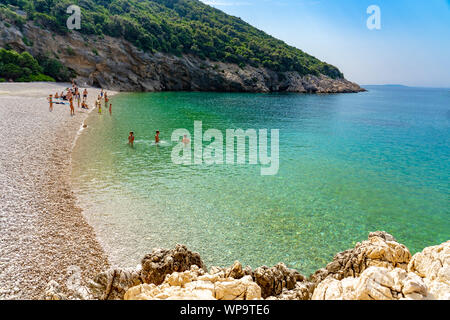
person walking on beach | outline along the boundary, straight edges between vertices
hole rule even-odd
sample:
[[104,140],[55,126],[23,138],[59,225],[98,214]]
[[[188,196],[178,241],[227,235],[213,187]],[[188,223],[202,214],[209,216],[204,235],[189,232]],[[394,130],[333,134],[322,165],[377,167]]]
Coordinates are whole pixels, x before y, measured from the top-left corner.
[[53,110],[53,96],[51,93],[48,98],[49,104],[49,111],[52,112]]
[[70,106],[70,112],[71,116],[74,116],[75,114],[73,102],[73,97],[71,96],[69,100]]
[[76,101],[77,99],[77,105],[79,109],[80,107],[80,95],[78,87],[75,87],[75,91],[74,94]]
[[128,144],[132,147],[134,147],[134,142],[135,138],[134,136],[134,132],[130,132],[128,139]]
[[104,95],[103,89],[102,88],[100,93],[101,99],[103,99],[103,95]]
[[158,144],[160,143],[160,139],[159,134],[160,136],[160,131],[156,131],[155,139],[155,143]]
[[83,94],[83,101],[86,102],[88,96],[88,92],[87,89],[84,89]]

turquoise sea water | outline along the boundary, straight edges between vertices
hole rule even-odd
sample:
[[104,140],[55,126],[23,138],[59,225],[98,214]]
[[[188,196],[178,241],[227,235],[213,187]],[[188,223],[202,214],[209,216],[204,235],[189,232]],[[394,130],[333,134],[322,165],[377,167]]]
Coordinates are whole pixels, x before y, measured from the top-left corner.
[[[330,262],[334,254],[354,246],[356,242],[364,240],[370,231],[383,230],[391,233],[413,253],[450,239],[450,90],[391,87],[368,87],[369,92],[356,94],[325,95],[206,93],[159,93],[121,94],[112,98],[113,114],[99,115],[94,111],[87,121],[88,126],[78,139],[73,156],[73,181],[76,194],[88,220],[94,227],[113,264],[121,266],[134,266],[154,247],[172,248],[178,242],[199,253],[208,265],[228,266],[236,260],[255,267],[283,262],[307,275]],[[173,164],[170,155],[175,144],[170,142],[173,129],[186,128],[193,133],[194,120],[203,121],[203,129],[216,128],[225,133],[225,129],[280,129],[280,169],[276,176],[260,176],[260,166],[240,165],[205,165],[183,166]],[[128,131],[135,131],[136,139],[134,150],[127,146]],[[162,146],[155,146],[152,142],[156,130],[161,130]]]

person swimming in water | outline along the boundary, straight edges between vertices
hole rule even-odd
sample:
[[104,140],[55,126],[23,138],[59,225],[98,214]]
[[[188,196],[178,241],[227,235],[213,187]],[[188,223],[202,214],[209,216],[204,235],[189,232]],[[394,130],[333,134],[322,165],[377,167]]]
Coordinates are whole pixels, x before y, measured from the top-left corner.
[[156,131],[155,139],[155,143],[158,144],[160,143],[160,139],[159,134],[160,136],[160,131]]
[[134,145],[135,136],[134,138],[134,132],[130,132],[128,139],[128,143],[132,148]]
[[182,143],[186,146],[190,143],[190,139],[186,136],[188,135],[184,135],[183,140],[182,138]]

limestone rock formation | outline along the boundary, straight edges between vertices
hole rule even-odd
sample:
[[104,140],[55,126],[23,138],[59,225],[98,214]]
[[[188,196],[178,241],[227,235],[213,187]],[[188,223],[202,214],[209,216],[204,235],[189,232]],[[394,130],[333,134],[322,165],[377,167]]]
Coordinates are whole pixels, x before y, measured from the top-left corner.
[[140,270],[132,269],[112,269],[105,272],[100,273],[90,284],[90,290],[92,295],[94,299],[103,300],[122,300],[126,292],[129,288],[143,283],[141,276]]
[[174,272],[181,272],[190,270],[191,266],[195,265],[204,270],[205,268],[203,261],[198,253],[189,251],[186,246],[181,245],[177,245],[174,249],[169,250],[161,249],[154,249],[152,253],[145,256],[141,261],[142,267],[142,278],[144,283],[152,283],[159,286],[164,280],[167,274],[170,274]]
[[429,298],[433,299],[450,300],[450,240],[440,245],[429,247],[418,253],[413,256],[408,266],[408,271],[415,273],[422,277],[429,290]]
[[399,268],[406,270],[411,257],[409,250],[403,245],[397,242],[393,236],[384,232],[369,233],[368,240],[356,244],[355,248],[339,253],[334,257],[333,261],[324,268],[317,271],[311,276],[311,280],[317,284],[330,276],[338,280],[341,280],[347,277],[357,277],[365,270],[371,266],[376,266],[390,269]]
[[271,296],[266,299],[269,300],[310,300],[312,296],[314,289],[314,284],[306,280],[301,282],[296,282],[295,286],[291,289],[283,288],[282,292],[279,295],[275,296]]
[[315,300],[390,300],[409,299],[419,300],[427,298],[427,287],[424,282],[419,276],[412,272],[407,272],[403,269],[399,268],[391,269],[373,266],[364,270],[358,278],[348,277],[340,280],[330,277],[321,282],[315,290],[312,299]]
[[272,296],[280,295],[283,291],[283,289],[291,290],[295,288],[297,282],[301,282],[306,280],[305,277],[295,270],[287,268],[284,263],[280,263],[275,266],[271,268],[264,266],[255,269],[253,273],[253,277],[256,283],[261,287],[262,291],[262,296],[265,298]]
[[205,274],[203,270],[194,265],[189,271],[179,272],[175,272],[167,276],[161,285],[149,284],[143,284],[131,288],[125,293],[124,300],[250,300],[261,299],[261,290],[257,284],[253,282],[251,276],[245,276],[239,279],[227,278],[222,277],[219,273],[213,274]]
[[174,249],[168,250],[154,249],[152,253],[145,256],[142,261],[141,267],[137,269],[112,269],[99,274],[90,284],[90,291],[95,299],[106,300],[119,300],[123,299],[124,295],[129,288],[142,284],[151,284],[160,285],[164,280],[167,275],[176,272],[182,272],[190,269],[194,265],[204,269],[204,265],[198,253],[192,252],[182,245],[177,245]]

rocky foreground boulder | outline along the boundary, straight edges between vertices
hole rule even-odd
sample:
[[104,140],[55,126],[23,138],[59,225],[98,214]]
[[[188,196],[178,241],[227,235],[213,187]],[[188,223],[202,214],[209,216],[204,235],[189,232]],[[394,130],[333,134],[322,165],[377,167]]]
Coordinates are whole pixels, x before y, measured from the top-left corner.
[[374,232],[369,234],[368,240],[356,244],[355,248],[336,254],[332,262],[328,264],[325,268],[319,270],[314,273],[311,278],[312,282],[319,283],[328,277],[341,280],[347,277],[357,277],[361,275],[363,271],[372,266],[388,268],[400,268],[406,270],[411,257],[409,250],[403,245],[397,242],[393,236],[385,232]]
[[180,273],[178,272],[168,275],[162,284],[158,286],[151,284],[143,284],[129,289],[124,296],[124,300],[252,300],[261,299],[261,288],[253,281],[251,276],[247,275],[239,279],[235,279],[230,277],[223,277],[219,274],[207,274],[196,266],[192,266],[191,270]]
[[443,300],[450,300],[450,240],[438,246],[426,248],[412,257],[406,247],[398,243],[391,235],[382,232],[370,233],[368,240],[357,244],[355,248],[336,255],[333,261],[327,267],[316,272],[311,278],[316,281],[317,286],[312,296],[312,300]]
[[169,250],[159,249],[154,249],[151,254],[146,255],[141,262],[141,267],[137,269],[112,269],[99,274],[90,284],[90,290],[94,299],[107,300],[119,300],[123,299],[126,292],[129,288],[143,284],[150,284],[159,285],[163,283],[166,276],[176,272],[183,272],[191,269],[192,265],[203,269],[205,267],[198,253],[192,252],[182,245],[178,245],[173,249]]
[[[83,299],[120,300],[256,300],[264,299],[273,300],[399,300],[450,299],[450,241],[437,246],[426,248],[412,257],[408,249],[403,245],[397,242],[393,236],[384,232],[369,233],[368,240],[356,244],[355,248],[338,253],[328,265],[307,278],[295,270],[288,268],[282,263],[272,267],[263,266],[253,270],[249,266],[245,267],[237,261],[229,268],[211,267],[208,272],[199,254],[188,250],[184,245],[178,245],[172,250],[155,249],[151,254],[145,256],[139,268],[131,269],[113,269],[102,273],[92,280],[89,288],[78,288],[73,296]],[[58,283],[51,282],[45,293],[45,299],[64,299],[65,295],[58,291]]]

